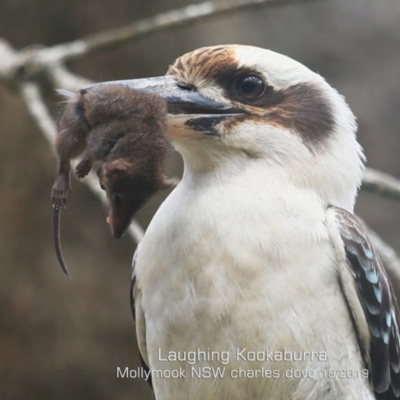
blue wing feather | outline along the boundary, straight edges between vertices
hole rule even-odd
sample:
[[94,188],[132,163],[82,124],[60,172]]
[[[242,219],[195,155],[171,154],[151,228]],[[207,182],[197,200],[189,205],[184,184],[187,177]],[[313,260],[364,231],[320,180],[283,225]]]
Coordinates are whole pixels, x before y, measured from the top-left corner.
[[335,215],[345,247],[349,267],[352,269],[359,300],[362,306],[371,336],[370,348],[361,350],[369,354],[370,362],[369,368],[371,384],[377,400],[393,400],[400,399],[400,345],[399,322],[399,308],[391,285],[380,259],[371,242],[361,221],[345,210],[337,207],[333,207]]

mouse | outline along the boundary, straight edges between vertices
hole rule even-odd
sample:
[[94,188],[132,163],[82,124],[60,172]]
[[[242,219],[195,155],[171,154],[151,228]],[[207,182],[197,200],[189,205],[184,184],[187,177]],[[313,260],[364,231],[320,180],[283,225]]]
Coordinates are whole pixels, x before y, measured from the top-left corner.
[[124,86],[110,83],[99,87],[94,86],[82,90],[78,93],[63,92],[66,100],[58,121],[55,147],[58,160],[57,174],[52,189],[53,211],[53,235],[57,257],[63,271],[69,274],[62,254],[60,235],[60,210],[66,203],[67,196],[71,191],[70,177],[71,161],[84,154],[74,171],[81,180],[96,166],[100,186],[106,193],[109,203],[109,214],[107,218],[113,238],[120,238],[129,226],[134,216],[149,198],[158,191],[169,189],[177,184],[177,180],[166,177],[163,171],[163,164],[170,147],[170,142],[167,135],[167,110],[165,101],[155,94],[139,92]]

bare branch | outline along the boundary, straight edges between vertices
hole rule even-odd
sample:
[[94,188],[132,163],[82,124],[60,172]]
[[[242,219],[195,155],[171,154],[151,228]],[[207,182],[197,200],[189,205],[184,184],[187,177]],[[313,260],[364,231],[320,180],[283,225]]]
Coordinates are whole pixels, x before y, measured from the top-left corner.
[[[28,109],[28,110],[35,120],[44,136],[49,143],[53,147],[57,131],[56,126],[43,100],[38,83],[28,82],[21,83],[20,88],[20,93]],[[97,195],[106,206],[109,204],[104,193],[101,189],[96,178],[92,175],[89,175],[83,182],[88,185],[93,192]],[[137,222],[134,220],[128,230],[130,235],[136,243],[139,243],[145,233]]]
[[370,192],[378,194],[382,196],[397,200],[400,200],[400,180],[399,180],[388,174],[371,168],[367,168],[364,173],[361,189]]
[[23,82],[20,86],[20,92],[23,99],[27,107],[30,114],[32,115],[39,127],[45,137],[50,144],[53,146],[56,135],[56,127],[54,122],[42,98],[40,90],[39,85],[33,82],[26,81],[28,82]]
[[[153,17],[137,21],[120,28],[89,36],[83,39],[86,44],[86,52],[116,44],[120,44],[152,33],[161,30],[175,27],[208,18],[237,11],[244,8],[248,9],[256,7],[264,6],[268,4],[279,4],[311,1],[309,0],[222,0],[218,1],[208,1],[195,5],[190,5],[182,8],[161,13]],[[81,54],[77,41],[74,47],[79,51],[75,54],[72,50],[66,50],[64,59],[73,57]]]
[[244,8],[248,9],[268,5],[276,5],[295,2],[304,2],[316,0],[221,0],[219,1],[208,1],[195,5],[191,5],[178,9],[159,14],[155,16],[137,21],[123,27],[88,36],[82,39],[46,48],[37,46],[32,46],[19,51],[14,50],[6,41],[0,38],[0,80],[11,81],[17,80],[18,75],[24,69],[24,75],[31,78],[42,71],[49,73],[53,68],[57,68],[68,59],[79,57],[97,49],[109,47],[124,43],[160,30],[179,26],[203,19],[233,12]]

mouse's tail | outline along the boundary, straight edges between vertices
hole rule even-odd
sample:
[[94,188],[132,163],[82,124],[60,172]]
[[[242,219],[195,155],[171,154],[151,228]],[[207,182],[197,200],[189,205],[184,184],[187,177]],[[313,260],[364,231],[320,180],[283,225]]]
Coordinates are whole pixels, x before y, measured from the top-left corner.
[[53,205],[53,213],[52,211],[53,217],[53,227],[53,236],[55,249],[57,258],[61,267],[63,271],[66,275],[69,275],[69,272],[64,261],[64,260],[61,247],[60,232],[60,222],[61,210],[61,206],[57,204],[58,205]]

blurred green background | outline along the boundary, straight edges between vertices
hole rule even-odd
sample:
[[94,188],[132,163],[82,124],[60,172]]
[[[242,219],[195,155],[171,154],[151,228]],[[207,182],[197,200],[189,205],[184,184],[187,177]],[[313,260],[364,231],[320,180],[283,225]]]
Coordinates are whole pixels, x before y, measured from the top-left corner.
[[[116,367],[136,368],[139,364],[133,324],[129,304],[130,265],[135,246],[129,236],[117,241],[112,238],[105,220],[107,214],[99,200],[80,182],[73,180],[73,192],[62,218],[62,239],[64,255],[73,276],[66,278],[57,264],[52,244],[50,190],[55,171],[55,157],[16,92],[0,83],[0,399],[150,399],[152,395],[146,384],[139,379],[116,379]],[[365,149],[369,166],[400,176],[400,2],[396,0],[326,0],[245,10],[168,30],[158,32],[107,51],[97,51],[68,64],[71,71],[95,81],[163,75],[176,57],[201,46],[226,43],[248,44],[272,49],[296,59],[322,75],[344,95],[358,118],[359,140]],[[0,35],[17,48],[38,44],[47,46],[77,39],[82,36],[112,28],[174,8],[181,7],[199,1],[122,0],[0,0]],[[357,205],[356,212],[391,245],[400,251],[400,203],[361,193]],[[140,213],[138,220],[145,228],[162,199],[162,194],[152,199]],[[181,168],[179,156],[172,154],[167,165],[170,174],[179,175]],[[46,100],[55,116],[58,98],[50,93]]]

